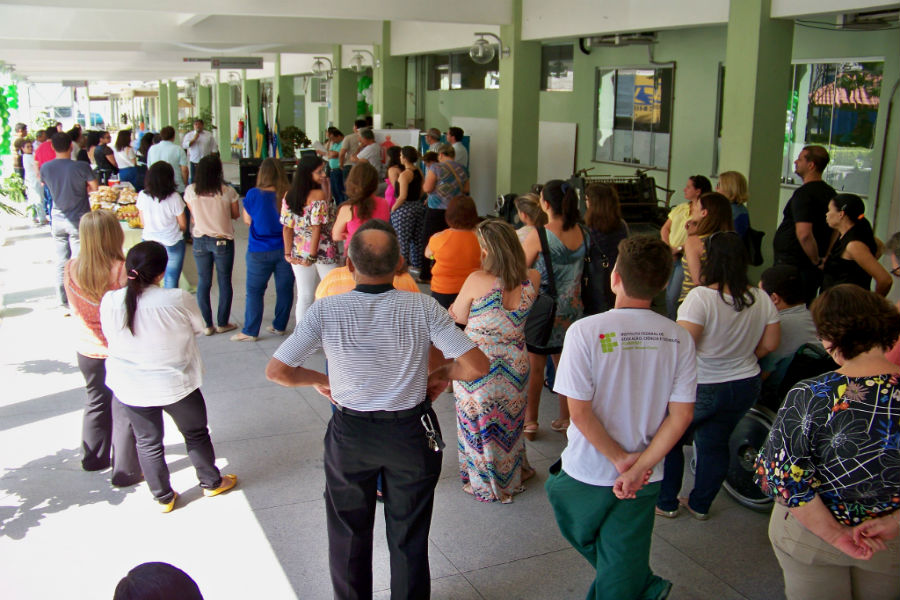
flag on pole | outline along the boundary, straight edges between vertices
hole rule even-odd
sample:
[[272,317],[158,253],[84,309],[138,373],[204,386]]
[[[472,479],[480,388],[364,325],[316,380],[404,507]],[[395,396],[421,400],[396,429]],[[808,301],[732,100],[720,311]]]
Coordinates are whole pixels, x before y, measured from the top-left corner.
[[265,121],[263,112],[264,96],[261,96],[258,111],[258,120],[257,143],[256,158],[268,158],[268,146]]
[[274,119],[274,128],[272,138],[273,156],[276,158],[280,158],[283,156],[281,147],[280,136],[279,114],[280,102],[280,94],[276,99]]
[[252,122],[250,118],[250,107],[249,94],[246,97],[246,125],[247,129],[244,135],[244,140],[243,157],[249,158],[253,156],[252,127]]

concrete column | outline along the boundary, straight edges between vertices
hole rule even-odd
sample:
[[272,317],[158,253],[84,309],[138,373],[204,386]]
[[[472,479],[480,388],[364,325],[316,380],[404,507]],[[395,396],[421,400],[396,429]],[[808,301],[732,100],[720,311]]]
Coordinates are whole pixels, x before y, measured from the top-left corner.
[[374,113],[381,116],[382,127],[387,123],[391,123],[398,128],[404,128],[406,120],[405,116],[406,102],[406,57],[397,57],[391,56],[391,21],[383,21],[382,45],[376,46],[374,54],[380,62],[380,67],[373,68],[374,108]]
[[[750,209],[754,228],[773,233],[777,227],[783,140],[785,128],[785,105],[790,93],[793,21],[770,19],[771,0],[731,0],[727,34],[720,171],[735,170],[745,174],[749,183]],[[763,242],[764,264],[771,264],[772,238],[769,234]]]
[[220,155],[226,160],[230,160],[231,156],[230,146],[232,137],[230,116],[231,94],[230,85],[227,83],[217,83],[217,101],[215,106],[216,112],[216,124],[217,128],[216,133],[217,141],[220,151]]
[[274,132],[276,117],[275,111],[280,109],[278,100],[281,94],[281,53],[276,53],[273,72],[272,97],[270,100],[273,110],[271,117],[270,126]]
[[156,123],[159,129],[169,125],[167,112],[165,108],[168,103],[168,89],[165,83],[159,80],[158,85],[158,94],[156,110]]
[[500,32],[503,46],[511,47],[511,56],[507,58],[500,57],[500,87],[498,101],[498,121],[497,194],[525,193],[535,181],[537,176],[540,73],[541,47],[540,42],[526,42],[521,40],[522,0],[514,0],[512,25],[501,25]]
[[294,75],[283,76],[279,77],[280,102],[278,112],[279,123],[282,128],[295,125],[294,106],[295,97],[294,88]]
[[332,120],[338,128],[346,134],[352,131],[353,122],[357,117],[356,104],[357,84],[358,80],[357,73],[349,69],[340,69],[342,57],[340,45],[335,45],[332,54],[335,71],[331,86]]
[[177,129],[178,123],[178,93],[177,82],[170,80],[168,83],[168,107],[169,123]]

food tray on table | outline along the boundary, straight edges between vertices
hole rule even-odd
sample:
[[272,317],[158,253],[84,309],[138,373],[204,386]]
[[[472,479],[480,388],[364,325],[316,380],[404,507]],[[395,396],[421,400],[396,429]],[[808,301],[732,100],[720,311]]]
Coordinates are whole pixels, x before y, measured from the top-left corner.
[[142,228],[139,211],[136,206],[137,194],[130,183],[126,182],[112,187],[108,186],[101,186],[95,191],[89,194],[91,210],[109,210],[115,213],[119,220],[125,222],[132,228]]

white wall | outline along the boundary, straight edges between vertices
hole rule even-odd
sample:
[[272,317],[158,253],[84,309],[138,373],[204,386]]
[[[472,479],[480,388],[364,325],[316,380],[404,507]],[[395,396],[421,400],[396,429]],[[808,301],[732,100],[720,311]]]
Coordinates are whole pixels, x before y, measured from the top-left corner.
[[809,16],[819,14],[833,13],[856,12],[891,8],[895,9],[900,5],[896,2],[891,2],[876,0],[772,0],[771,15],[776,18]]
[[408,55],[423,54],[452,49],[467,48],[476,38],[474,32],[490,32],[499,35],[500,27],[495,25],[461,24],[413,21],[391,21],[391,55]]
[[632,0],[625,2],[601,2],[594,0],[557,0],[551,3],[544,0],[522,0],[523,6],[522,38],[526,40],[593,35],[608,33],[643,31],[725,23],[728,19],[729,0],[680,0],[676,2],[669,0]]

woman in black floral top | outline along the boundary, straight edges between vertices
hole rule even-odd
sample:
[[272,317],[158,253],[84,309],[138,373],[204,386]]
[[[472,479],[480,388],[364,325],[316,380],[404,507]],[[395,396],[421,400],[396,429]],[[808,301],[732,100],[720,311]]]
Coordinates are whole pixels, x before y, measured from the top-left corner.
[[812,315],[825,349],[840,366],[838,370],[798,383],[788,394],[757,462],[757,481],[762,489],[777,500],[769,525],[769,536],[784,573],[787,598],[856,598],[868,600],[900,597],[900,545],[897,538],[900,501],[900,369],[884,357],[900,336],[900,314],[886,300],[857,286],[843,283],[824,292],[811,306]]

